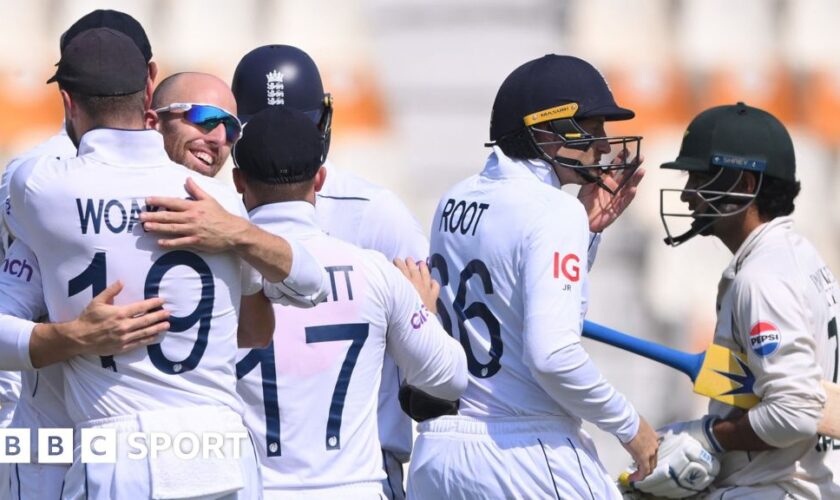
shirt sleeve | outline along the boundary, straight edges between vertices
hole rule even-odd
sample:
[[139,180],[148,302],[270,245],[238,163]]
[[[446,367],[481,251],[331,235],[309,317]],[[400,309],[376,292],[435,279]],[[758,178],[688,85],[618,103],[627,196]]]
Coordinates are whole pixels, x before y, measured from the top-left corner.
[[524,310],[523,361],[546,392],[572,414],[591,422],[603,430],[615,434],[623,443],[631,440],[638,430],[639,420],[638,414],[629,402],[605,380],[580,344],[580,335],[586,300],[587,262],[590,239],[587,219],[582,206],[565,206],[544,210],[535,217],[522,250],[522,283]]
[[12,236],[7,225],[6,219],[11,210],[9,195],[9,182],[12,174],[20,162],[13,159],[7,166],[0,178],[0,243],[2,246],[3,258],[7,252],[12,241]]
[[778,448],[786,447],[815,435],[825,401],[825,394],[821,387],[822,371],[817,361],[815,339],[809,329],[807,305],[797,292],[795,286],[778,275],[768,274],[735,281],[734,326],[741,344],[745,349],[750,367],[755,375],[754,392],[762,401],[747,412],[752,428],[764,442]]
[[28,201],[29,179],[35,165],[38,159],[34,158],[21,163],[11,176],[9,180],[9,207],[5,216],[6,223],[11,234],[16,238],[22,239],[31,245],[30,236],[27,230],[26,217],[29,212],[27,208]]
[[394,359],[406,383],[437,398],[452,401],[456,400],[463,394],[467,384],[467,369],[466,356],[461,345],[446,333],[436,316],[423,305],[420,297],[409,281],[388,263],[383,262],[387,290],[383,290],[388,316],[386,344],[387,353]]
[[0,268],[0,370],[25,370],[33,368],[29,352],[29,341],[35,325],[34,321],[47,315],[38,262],[33,252],[20,240],[16,240],[10,247],[7,255]]
[[306,308],[312,307],[325,300],[330,289],[329,278],[326,271],[314,255],[313,255],[302,245],[290,238],[285,238],[292,250],[292,265],[289,275],[281,282],[277,283],[263,280],[263,289],[265,294],[272,302]]
[[587,269],[591,271],[595,261],[597,254],[598,248],[600,244],[602,237],[602,233],[594,233],[590,232],[589,243],[587,255]]
[[366,209],[360,229],[361,233],[358,246],[379,251],[389,259],[413,257],[416,261],[425,260],[429,254],[429,240],[419,224],[405,205],[395,194],[385,191],[374,198]]

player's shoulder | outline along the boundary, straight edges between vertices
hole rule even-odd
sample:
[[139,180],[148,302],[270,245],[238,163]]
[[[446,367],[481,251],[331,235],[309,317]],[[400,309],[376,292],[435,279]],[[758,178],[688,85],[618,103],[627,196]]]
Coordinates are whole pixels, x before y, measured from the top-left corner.
[[7,171],[14,166],[33,159],[33,158],[48,157],[59,160],[69,158],[76,156],[77,151],[75,147],[67,134],[63,130],[48,139],[26,151],[12,158],[9,162],[7,167]]
[[179,168],[178,175],[184,176],[184,182],[186,182],[186,178],[191,178],[204,191],[211,196],[224,207],[230,211],[239,215],[243,210],[241,196],[228,184],[216,178],[206,176],[173,162],[173,167]]
[[324,198],[339,200],[362,201],[371,201],[390,192],[384,187],[369,181],[353,173],[337,168],[333,163],[327,163],[325,166],[327,173],[326,181],[324,187],[319,195]]
[[740,260],[740,264],[736,273],[736,283],[778,283],[782,281],[796,280],[803,270],[813,267],[821,267],[823,261],[815,247],[803,236],[794,230],[792,220],[786,217],[769,222],[767,227],[756,229],[761,232],[755,237],[760,238],[752,243],[752,248],[740,251],[747,252]]
[[8,166],[8,184],[17,188],[26,188],[33,191],[36,187],[45,188],[50,187],[59,188],[64,184],[55,181],[63,174],[73,169],[78,162],[75,157],[62,159],[53,156],[37,155],[23,157]]
[[345,262],[360,265],[367,269],[373,270],[377,273],[387,265],[391,265],[383,254],[378,251],[364,248],[336,237],[321,232],[299,241],[318,258],[322,258],[325,264],[335,261]]

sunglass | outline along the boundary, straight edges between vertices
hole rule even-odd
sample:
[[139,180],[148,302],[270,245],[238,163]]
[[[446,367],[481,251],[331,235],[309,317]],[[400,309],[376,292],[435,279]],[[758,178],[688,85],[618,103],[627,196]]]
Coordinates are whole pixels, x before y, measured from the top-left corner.
[[184,119],[209,133],[221,124],[225,126],[226,140],[230,143],[234,143],[240,138],[242,130],[242,124],[236,116],[229,112],[219,107],[207,104],[189,103],[173,103],[167,106],[153,110],[158,113],[169,112],[183,112]]

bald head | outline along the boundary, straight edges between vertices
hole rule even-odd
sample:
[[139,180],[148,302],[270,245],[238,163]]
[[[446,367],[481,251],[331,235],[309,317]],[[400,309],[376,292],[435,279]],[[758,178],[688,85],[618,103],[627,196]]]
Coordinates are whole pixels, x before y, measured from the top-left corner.
[[164,107],[175,102],[199,103],[215,105],[235,114],[236,110],[236,101],[228,85],[221,79],[211,74],[195,72],[184,72],[174,74],[161,81],[154,91],[152,105],[153,109]]
[[[190,121],[184,111],[168,111],[159,113],[150,112],[149,125],[157,129],[163,135],[165,149],[172,160],[207,176],[215,176],[229,157],[232,144],[227,141],[224,124],[218,124],[211,130]],[[226,83],[217,77],[206,73],[186,72],[172,75],[160,82],[153,94],[151,108],[155,110],[167,107],[174,103],[195,104],[206,104],[221,108],[235,116],[237,111],[235,98]]]

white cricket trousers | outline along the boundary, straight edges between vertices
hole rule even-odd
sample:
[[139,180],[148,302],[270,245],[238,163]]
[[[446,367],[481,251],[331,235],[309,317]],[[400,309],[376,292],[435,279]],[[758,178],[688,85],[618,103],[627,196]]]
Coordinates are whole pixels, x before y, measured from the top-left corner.
[[[62,500],[111,500],[180,499],[203,500],[262,500],[262,486],[260,469],[251,438],[244,426],[241,416],[226,407],[209,406],[159,411],[94,420],[77,425],[75,436],[74,461],[66,475]],[[201,453],[195,458],[183,459],[172,454],[166,455],[165,462],[154,462],[164,457],[163,452],[154,460],[150,451],[144,458],[138,458],[137,447],[131,436],[150,435],[152,431],[143,424],[147,418],[172,422],[171,429],[164,430],[174,437],[186,432],[202,434],[210,432],[231,433],[245,433],[244,439],[237,440],[238,454],[226,449],[223,468],[213,461],[204,460]],[[80,436],[82,429],[92,429],[96,431],[115,430],[117,448],[115,459],[105,463],[82,462]],[[192,450],[192,445],[184,446],[182,441],[181,451]],[[90,448],[103,450],[102,442]]]
[[411,500],[466,499],[579,499],[605,500],[622,498],[615,484],[599,460],[592,441],[575,420],[560,417],[542,418],[511,418],[480,420],[462,416],[445,416],[419,424],[419,432],[409,470],[407,498]]

